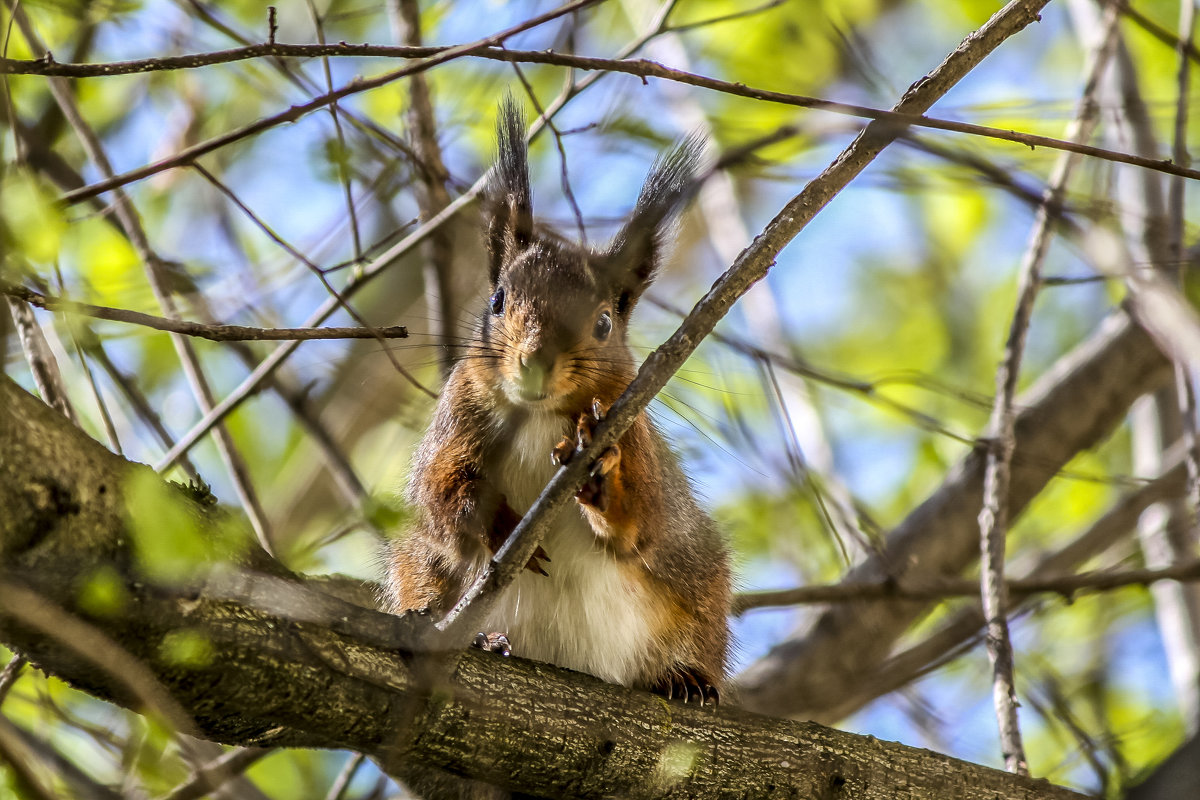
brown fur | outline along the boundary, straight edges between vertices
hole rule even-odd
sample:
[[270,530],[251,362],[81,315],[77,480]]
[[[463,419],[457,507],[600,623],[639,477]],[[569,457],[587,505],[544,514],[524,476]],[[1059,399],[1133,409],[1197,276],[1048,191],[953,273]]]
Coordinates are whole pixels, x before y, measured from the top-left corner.
[[[522,479],[548,469],[551,446],[538,453],[524,453],[548,433],[565,441],[553,451],[569,459],[574,439],[591,434],[593,403],[605,410],[625,389],[634,376],[633,359],[625,340],[629,313],[656,270],[662,224],[682,199],[695,159],[694,152],[676,151],[647,181],[633,218],[609,251],[590,252],[533,229],[523,142],[513,132],[523,129],[509,105],[501,119],[501,163],[489,196],[489,247],[493,297],[481,316],[474,340],[449,377],[416,458],[407,497],[415,512],[414,526],[389,549],[387,585],[392,610],[429,608],[441,614],[454,604],[533,501]],[[595,484],[578,497],[580,512],[597,543],[615,562],[624,590],[642,599],[647,636],[628,683],[663,690],[697,682],[719,688],[725,671],[730,580],[726,548],[711,519],[697,506],[687,477],[645,413],[597,463]],[[556,568],[553,535],[528,566],[537,581],[552,581]],[[571,629],[561,636],[586,637],[588,632]],[[514,653],[522,655],[520,637],[513,639]],[[612,329],[603,335],[605,313]]]

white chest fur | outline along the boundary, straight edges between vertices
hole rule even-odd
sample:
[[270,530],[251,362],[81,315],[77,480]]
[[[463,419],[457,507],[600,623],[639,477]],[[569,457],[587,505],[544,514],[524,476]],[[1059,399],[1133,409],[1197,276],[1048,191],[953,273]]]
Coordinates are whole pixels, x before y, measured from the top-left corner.
[[[593,674],[607,681],[629,685],[644,673],[653,648],[651,624],[646,611],[650,607],[639,580],[631,580],[629,569],[604,548],[577,507],[564,508],[542,545],[552,561],[546,565],[547,577],[525,570],[502,596],[488,621],[489,630],[507,633],[516,654]],[[502,456],[497,459],[494,481],[517,513],[524,514],[556,470],[550,460],[551,449],[570,429],[569,421],[555,414],[531,414],[507,433]]]

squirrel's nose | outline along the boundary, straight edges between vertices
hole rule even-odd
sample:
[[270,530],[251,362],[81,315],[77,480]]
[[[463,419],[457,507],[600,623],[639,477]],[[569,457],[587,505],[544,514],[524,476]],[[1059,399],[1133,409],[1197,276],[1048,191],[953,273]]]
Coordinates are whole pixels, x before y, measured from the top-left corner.
[[522,353],[518,359],[522,389],[532,394],[540,394],[544,392],[552,361],[543,350]]
[[547,352],[546,348],[540,348],[521,353],[518,359],[522,372],[532,371],[536,371],[544,373],[549,372],[554,359],[553,355]]

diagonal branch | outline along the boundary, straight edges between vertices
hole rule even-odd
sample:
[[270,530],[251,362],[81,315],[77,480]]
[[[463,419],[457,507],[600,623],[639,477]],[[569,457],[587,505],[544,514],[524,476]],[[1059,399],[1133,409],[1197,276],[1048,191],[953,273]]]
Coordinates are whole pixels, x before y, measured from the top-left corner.
[[[876,121],[869,124],[838,158],[791,200],[703,297],[673,335],[646,359],[632,383],[615,403],[595,433],[592,444],[568,464],[552,479],[478,580],[441,623],[452,639],[466,642],[468,633],[474,631],[502,590],[517,576],[537,547],[556,514],[570,501],[598,456],[612,446],[733,305],[756,282],[765,276],[780,251],[901,132],[896,126]],[[938,67],[911,87],[892,110],[899,113],[919,116],[997,46],[1035,20],[1045,0],[1014,0],[968,37]]]

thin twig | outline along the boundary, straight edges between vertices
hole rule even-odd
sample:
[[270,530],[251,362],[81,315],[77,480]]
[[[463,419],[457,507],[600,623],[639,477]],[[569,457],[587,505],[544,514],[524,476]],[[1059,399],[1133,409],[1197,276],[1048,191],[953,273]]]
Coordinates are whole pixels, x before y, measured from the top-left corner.
[[[782,248],[791,240],[900,133],[894,125],[872,122],[825,170],[788,203],[700,301],[674,334],[646,359],[632,383],[612,407],[595,433],[591,446],[560,470],[545,488],[481,576],[439,624],[451,642],[464,641],[530,558],[555,516],[573,496],[601,452],[613,445],[731,307],[753,284],[765,276]],[[1014,0],[969,37],[928,75],[912,86],[893,109],[900,114],[920,115],[984,57],[1009,37],[1031,23],[1048,0]]]
[[28,303],[10,295],[7,300],[20,342],[36,386],[44,402],[64,415],[75,425],[79,425],[77,416],[66,392],[57,361],[35,316]]
[[[362,250],[358,219],[353,197],[352,185],[348,165],[349,152],[340,119],[338,102],[334,101],[328,107],[334,126],[339,149],[336,157],[336,166],[343,189],[351,231],[354,257],[356,261],[361,260]],[[326,44],[323,20],[312,0],[306,0],[319,43]],[[322,61],[326,92],[332,92],[334,88],[329,58],[323,56]],[[270,41],[274,41],[273,33]]]
[[[422,179],[415,191],[421,220],[428,220],[451,203],[447,185],[449,177],[438,141],[438,131],[431,90],[423,74],[416,74],[409,80],[410,108],[407,117],[413,140],[412,145],[419,156]],[[446,228],[438,228],[424,244],[425,258],[423,273],[427,306],[435,326],[439,348],[438,356],[443,376],[447,375],[454,362],[452,344],[455,340],[453,332],[458,303],[454,287],[454,243],[452,232]],[[389,6],[397,40],[411,46],[420,46],[422,39],[419,8],[416,0],[390,0]]]
[[[149,284],[165,316],[178,318],[178,311],[166,278],[166,263],[152,248],[138,213],[124,191],[114,191],[114,213],[141,262]],[[229,473],[236,492],[261,544],[268,553],[274,553],[268,521],[252,482],[246,465],[227,430],[223,427],[217,429],[215,439],[219,453]],[[89,157],[103,175],[110,177],[115,173],[96,133],[83,116],[65,80],[55,77],[48,82],[52,95]],[[172,341],[195,399],[202,413],[208,412],[216,402],[191,340],[173,333]],[[14,9],[13,13],[31,49],[39,51],[45,50],[32,24],[22,10]]]
[[1186,41],[1147,17],[1127,2],[1118,0],[1117,4],[1123,14],[1152,36],[1161,42],[1184,54],[1188,59],[1200,64],[1200,52],[1190,39]]
[[364,763],[365,757],[360,753],[354,753],[348,760],[333,782],[324,800],[342,800],[360,766]]
[[[995,401],[990,420],[982,506],[979,516],[981,556],[981,596],[987,624],[987,647],[993,671],[993,696],[1006,769],[1027,776],[1028,766],[1019,730],[1012,647],[1007,620],[1007,587],[1003,578],[1008,522],[1008,499],[1012,457],[1015,446],[1015,395],[1025,343],[1040,282],[1041,270],[1071,173],[1078,159],[1070,154],[1062,154],[1056,164],[1040,205],[1031,239],[1019,271],[1018,298],[1010,326],[1003,358],[997,368]],[[1083,143],[1089,139],[1098,117],[1095,96],[1101,77],[1110,60],[1115,45],[1117,12],[1110,6],[1105,19],[1106,37],[1096,51],[1075,120],[1068,126],[1067,139]]]
[[248,326],[200,323],[151,315],[140,312],[73,301],[47,295],[0,280],[0,293],[49,311],[72,313],[112,321],[134,324],[157,330],[217,341],[293,341],[344,339],[398,339],[409,337],[406,326],[389,326],[378,328],[350,327],[298,328],[264,328]]
[[780,6],[787,2],[787,0],[770,0],[754,7],[700,20],[694,22],[669,26],[665,31],[676,34],[735,20],[757,15]]
[[[187,148],[173,156],[143,167],[110,177],[64,196],[63,200],[69,204],[112,190],[170,168],[188,164],[201,156],[283,124],[293,122],[312,112],[351,95],[379,87],[427,70],[478,50],[497,45],[512,36],[603,0],[575,0],[549,12],[532,18],[510,28],[474,42],[444,49],[409,66],[368,79],[356,78],[341,88],[317,97],[310,101]],[[281,46],[262,45],[277,48]]]
[[1088,733],[1072,711],[1057,676],[1052,674],[1043,674],[1038,682],[1043,685],[1047,697],[1044,701],[1033,692],[1028,693],[1029,702],[1040,716],[1048,723],[1056,721],[1062,724],[1074,739],[1075,747],[1070,749],[1082,754],[1094,771],[1101,790],[1097,795],[1105,798],[1113,795],[1108,791],[1109,775],[1100,756],[1100,748],[1093,737]]
[[275,751],[269,748],[238,748],[227,752],[197,768],[187,780],[163,796],[162,800],[196,800],[216,791],[224,784],[241,774],[253,764]]
[[[77,358],[86,378],[96,406],[101,418],[110,449],[118,455],[123,455],[123,451],[110,410],[104,399],[92,369],[82,347],[74,321],[69,318],[64,319]],[[61,273],[56,266],[59,290],[63,291],[65,285]]]
[[7,695],[12,688],[24,667],[27,665],[28,661],[20,654],[15,653],[0,673],[0,704],[2,704]]
[[[790,589],[743,593],[735,598],[732,609],[735,615],[758,609],[829,603],[907,600],[931,601],[979,596],[979,581],[970,579],[932,579],[925,580],[848,582],[834,584],[798,587]],[[1101,592],[1132,586],[1147,586],[1161,581],[1200,582],[1200,559],[1159,568],[1087,571],[1079,574],[1006,580],[1007,592],[1013,596],[1023,597],[1039,594],[1058,594],[1072,601],[1080,593]]]
[[[834,101],[810,96],[765,90],[682,71],[643,59],[615,59],[581,56],[556,52],[509,50],[478,42],[447,48],[432,47],[414,48],[379,45],[262,44],[209,53],[102,64],[64,64],[43,60],[0,59],[0,74],[27,74],[81,78],[198,67],[262,57],[372,56],[427,59],[406,68],[350,84],[245,127],[195,145],[173,156],[63,195],[63,201],[69,205],[188,162],[204,154],[279,125],[290,122],[352,94],[377,87],[459,57],[475,57],[501,61],[547,64],[589,71],[597,70],[670,80],[736,96],[879,121],[889,121],[900,127],[924,127],[1007,141],[1033,148],[1040,147],[1066,151],[1195,179],[1200,177],[1200,171],[1184,168],[1168,160],[1154,159],[1029,133]],[[514,34],[508,30],[482,41],[496,40],[495,45]],[[557,16],[577,8],[550,12]],[[582,4],[599,0],[578,0]]]

